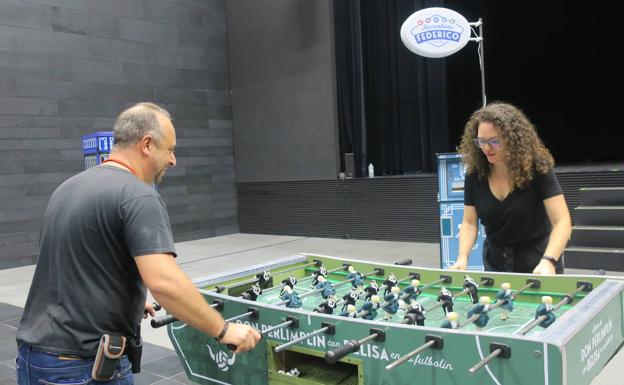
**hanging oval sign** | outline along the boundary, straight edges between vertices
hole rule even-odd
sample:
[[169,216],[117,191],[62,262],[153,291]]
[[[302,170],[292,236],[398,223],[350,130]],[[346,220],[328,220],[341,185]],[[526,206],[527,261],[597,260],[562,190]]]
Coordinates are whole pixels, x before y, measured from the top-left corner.
[[470,26],[468,22],[461,14],[449,9],[437,7],[433,7],[420,10],[414,13],[406,19],[401,28],[401,38],[406,47],[413,52],[419,55],[432,58],[446,57],[462,49],[468,43],[471,33]]

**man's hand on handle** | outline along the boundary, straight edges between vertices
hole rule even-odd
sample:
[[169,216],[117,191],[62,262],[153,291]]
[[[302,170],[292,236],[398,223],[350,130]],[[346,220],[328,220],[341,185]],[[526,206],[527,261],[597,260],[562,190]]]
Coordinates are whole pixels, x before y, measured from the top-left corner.
[[219,342],[226,345],[233,345],[237,347],[234,353],[240,353],[248,351],[254,348],[261,338],[261,336],[257,330],[247,325],[231,322],[227,331],[223,338]]

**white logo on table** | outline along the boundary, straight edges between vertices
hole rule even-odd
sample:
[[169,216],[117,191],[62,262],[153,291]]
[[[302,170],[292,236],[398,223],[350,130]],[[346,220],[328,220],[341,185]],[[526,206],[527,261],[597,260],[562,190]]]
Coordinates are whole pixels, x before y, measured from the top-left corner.
[[593,325],[592,330],[592,338],[581,348],[581,364],[585,365],[582,370],[582,374],[585,374],[591,370],[600,358],[602,353],[613,340],[613,321],[610,317],[606,322],[601,319],[598,323]]
[[217,365],[219,369],[225,372],[229,370],[229,367],[235,363],[236,354],[234,353],[231,358],[227,356],[229,355],[224,351],[220,350],[218,353],[214,354],[210,346],[211,345],[206,345],[208,348],[210,357]]
[[421,365],[433,367],[451,371],[454,369],[451,363],[442,358],[438,360],[434,360],[432,356],[423,356],[421,357],[419,353],[417,356],[409,359],[409,362],[413,363],[413,365]]

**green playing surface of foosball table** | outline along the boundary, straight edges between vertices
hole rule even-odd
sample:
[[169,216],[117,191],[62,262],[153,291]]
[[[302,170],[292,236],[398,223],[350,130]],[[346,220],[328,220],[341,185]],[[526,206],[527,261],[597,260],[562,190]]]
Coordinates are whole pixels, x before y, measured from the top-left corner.
[[[552,276],[483,272],[460,272],[339,259],[325,256],[302,254],[218,276],[203,278],[195,282],[208,302],[227,319],[252,325],[263,333],[263,339],[254,350],[243,354],[234,354],[212,338],[177,320],[168,326],[168,333],[191,381],[201,384],[403,384],[522,385],[527,384],[588,385],[624,341],[623,281],[602,276]],[[405,300],[394,314],[384,313],[384,282],[391,272],[396,277],[398,286],[402,291],[418,278],[421,293],[415,297],[401,296]],[[486,311],[490,321],[482,327],[477,327],[467,313],[473,306],[464,283],[466,273],[478,284],[478,297],[488,296],[492,301]],[[331,315],[315,311],[325,300],[312,282],[321,265],[327,270],[326,279],[334,285],[337,306]],[[372,320],[362,319],[365,289],[373,279],[379,286],[380,306]],[[459,316],[455,329],[440,327],[445,320],[445,312],[437,301],[442,286],[454,295],[453,309]],[[556,321],[544,329],[535,317],[543,296],[551,296]],[[509,283],[514,296],[513,311],[506,311],[495,298],[502,283]],[[282,294],[288,278],[297,278],[292,290],[300,299],[301,307],[289,308]],[[339,316],[351,290],[362,293],[355,302],[358,318]],[[405,315],[416,301],[424,311],[424,326],[414,325]],[[363,276],[362,288],[353,288],[349,266]],[[254,284],[263,290],[258,296],[251,295]]]

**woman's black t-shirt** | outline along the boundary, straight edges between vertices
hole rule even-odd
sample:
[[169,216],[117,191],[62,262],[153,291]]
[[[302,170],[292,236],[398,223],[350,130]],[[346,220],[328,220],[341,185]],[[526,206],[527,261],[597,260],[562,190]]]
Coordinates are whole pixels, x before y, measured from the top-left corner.
[[551,225],[547,215],[543,200],[562,194],[562,190],[554,173],[551,169],[544,175],[536,172],[532,181],[524,188],[520,189],[516,188],[501,201],[496,198],[491,191],[487,180],[479,180],[477,174],[465,175],[464,205],[476,207],[477,214],[486,231],[486,239],[484,243],[484,264],[487,270],[529,272],[539,263],[547,244],[551,229]]

